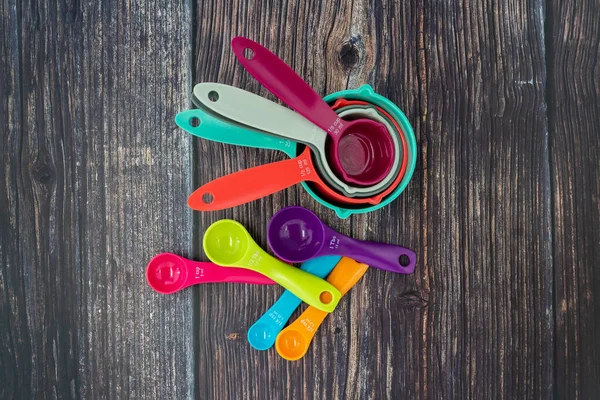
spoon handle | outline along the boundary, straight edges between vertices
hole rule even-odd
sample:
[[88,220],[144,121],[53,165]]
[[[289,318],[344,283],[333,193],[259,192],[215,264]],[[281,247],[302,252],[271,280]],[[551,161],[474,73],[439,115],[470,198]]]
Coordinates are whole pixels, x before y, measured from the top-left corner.
[[232,121],[228,121],[203,109],[192,109],[178,113],[175,118],[176,124],[182,129],[193,135],[207,140],[234,145],[249,147],[283,151],[290,157],[296,157],[296,144],[288,140],[264,134],[256,131]]
[[[192,284],[200,282],[205,283],[209,282],[220,283],[236,283],[259,284],[264,284],[269,285],[276,284],[276,282],[261,274],[255,271],[241,268],[229,267],[224,267],[216,266],[219,268],[213,268],[210,274],[209,280],[204,280],[198,276],[198,268],[203,269],[201,265],[196,267],[195,272],[195,279],[198,281],[190,283]],[[214,266],[215,264],[207,262],[201,262],[200,264],[210,264]]]
[[265,87],[285,103],[316,125],[330,134],[336,141],[337,135],[345,128],[345,123],[303,79],[289,66],[269,50],[252,40],[239,36],[232,39],[232,48],[239,61],[249,73],[253,76]]
[[236,172],[216,179],[202,186],[192,193],[188,199],[188,206],[194,210],[205,211],[221,210],[241,205],[272,194],[306,180],[311,181],[317,179],[316,173],[310,164],[307,151],[302,155],[296,158],[263,165]]
[[337,234],[335,234],[329,243],[329,249],[336,248],[333,252],[347,256],[375,268],[392,272],[406,274],[410,274],[414,272],[416,261],[416,253],[409,249],[400,246],[374,242],[361,241]]
[[314,143],[324,148],[326,136],[324,131],[297,113],[276,103],[248,91],[224,84],[207,82],[198,84],[194,87],[194,97],[206,108],[217,114],[230,120],[277,136],[303,143]]
[[[280,297],[248,330],[248,340],[251,346],[258,350],[266,350],[272,347],[278,334],[287,322],[293,313],[300,305],[303,301],[286,289]],[[342,258],[339,256],[325,256],[309,260],[300,265],[300,269],[321,278],[325,278]]]
[[253,253],[249,254],[246,263],[246,267],[261,273],[267,276],[288,290],[308,304],[325,312],[332,312],[337,305],[341,297],[339,290],[329,283],[318,277],[293,266],[285,263],[275,258],[257,246]]
[[[278,336],[276,340],[276,349],[279,355],[288,360],[296,360],[302,358],[306,352],[316,332],[328,314],[313,307],[308,307],[296,320],[282,331]],[[368,269],[368,265],[357,262],[349,258],[343,257],[327,278],[327,281],[337,288],[343,296],[358,282]],[[299,352],[295,348],[293,352],[288,352],[286,346],[286,337],[300,335],[304,338]]]

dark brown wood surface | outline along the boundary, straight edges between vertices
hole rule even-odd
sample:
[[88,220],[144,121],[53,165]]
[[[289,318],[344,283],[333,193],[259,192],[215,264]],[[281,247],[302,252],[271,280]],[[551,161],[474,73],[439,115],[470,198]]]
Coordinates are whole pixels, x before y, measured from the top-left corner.
[[600,1],[585,1],[570,4],[552,0],[549,4],[548,19],[550,24],[549,53],[549,106],[548,113],[551,130],[551,162],[552,166],[554,267],[556,320],[555,331],[556,397],[591,399],[600,397],[600,341],[597,336],[600,329],[600,79]]
[[194,395],[193,294],[189,291],[176,296],[160,296],[148,288],[144,278],[144,266],[159,251],[192,252],[192,214],[182,200],[192,188],[192,141],[180,133],[173,121],[173,115],[189,103],[191,80],[191,9],[187,1],[53,2],[8,0],[0,3],[0,72],[0,120],[2,165],[0,199],[1,220],[0,269],[0,399],[65,398],[185,398]]
[[[0,195],[0,399],[9,398],[391,399],[434,398],[597,398],[600,393],[600,343],[595,334],[600,327],[600,217],[600,3],[596,0],[566,2],[533,0],[482,1],[270,1],[44,2],[7,0],[0,4],[0,124],[3,167]],[[184,202],[194,187],[230,172],[286,158],[283,154],[193,139],[174,125],[174,114],[189,107],[192,83],[214,81],[234,85],[274,100],[237,62],[228,44],[235,35],[249,36],[277,53],[322,95],[368,83],[407,113],[418,141],[418,161],[413,180],[399,199],[380,211],[342,220],[310,198],[299,186],[228,211],[192,214]],[[166,250],[202,260],[201,235],[212,222],[225,217],[240,220],[266,249],[266,222],[279,208],[296,203],[314,210],[333,227],[356,238],[401,244],[416,250],[420,260],[414,275],[402,276],[371,269],[324,322],[304,359],[292,363],[282,360],[273,349],[259,353],[246,340],[247,329],[280,296],[282,288],[241,285],[207,285],[166,297],[153,293],[144,282],[144,266],[152,255]]]

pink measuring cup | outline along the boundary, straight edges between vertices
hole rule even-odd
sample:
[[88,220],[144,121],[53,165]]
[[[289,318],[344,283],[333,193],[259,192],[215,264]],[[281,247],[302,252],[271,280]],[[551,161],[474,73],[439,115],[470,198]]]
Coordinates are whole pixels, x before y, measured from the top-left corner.
[[232,41],[232,48],[236,56],[245,69],[265,87],[286,104],[329,134],[327,154],[333,170],[342,179],[348,183],[363,186],[372,186],[381,181],[390,171],[394,163],[395,150],[391,135],[381,123],[364,118],[351,121],[342,120],[307,83],[289,66],[266,48],[251,40],[243,37],[235,37]]

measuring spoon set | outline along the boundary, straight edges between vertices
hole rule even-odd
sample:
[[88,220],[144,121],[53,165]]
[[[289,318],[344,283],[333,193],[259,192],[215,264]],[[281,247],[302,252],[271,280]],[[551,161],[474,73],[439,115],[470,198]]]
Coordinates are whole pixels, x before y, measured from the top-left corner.
[[[283,209],[276,213],[268,224],[267,235],[269,245],[276,257],[271,255],[258,246],[244,226],[236,221],[225,219],[215,222],[206,230],[203,240],[203,248],[211,262],[195,262],[170,253],[162,253],[153,258],[147,266],[146,275],[148,284],[159,293],[168,294],[174,293],[192,285],[204,283],[231,282],[254,284],[279,284],[286,289],[279,299],[248,331],[248,339],[251,345],[259,350],[267,350],[275,344],[277,352],[285,359],[297,360],[305,354],[315,333],[325,317],[335,309],[341,298],[362,276],[369,266],[387,271],[404,274],[413,273],[416,262],[416,255],[413,251],[400,246],[356,240],[335,231],[318,218],[314,213],[302,207],[292,206]],[[302,301],[310,305],[297,320],[284,329],[286,323]],[[302,264],[297,268],[281,260]]]

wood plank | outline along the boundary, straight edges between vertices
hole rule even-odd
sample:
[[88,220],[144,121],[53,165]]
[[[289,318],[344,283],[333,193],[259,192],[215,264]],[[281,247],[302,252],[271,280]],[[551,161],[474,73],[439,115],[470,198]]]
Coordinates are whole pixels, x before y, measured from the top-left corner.
[[596,336],[600,326],[600,274],[597,269],[600,258],[600,163],[597,158],[600,153],[600,65],[598,61],[600,57],[600,4],[597,0],[568,3],[549,1],[548,19],[552,34],[550,38],[550,84],[549,89],[553,203],[556,317],[556,392],[558,398],[580,399],[597,398],[600,391],[600,342]]
[[[513,0],[505,3],[419,2],[408,4],[379,1],[373,9],[372,35],[356,32],[366,38],[367,57],[372,54],[374,67],[356,71],[355,82],[371,81],[376,90],[404,108],[416,129],[420,151],[417,175],[404,196],[379,213],[356,219],[359,234],[378,238],[378,230],[395,220],[400,221],[390,232],[421,252],[422,261],[415,277],[418,289],[414,298],[425,301],[414,327],[405,322],[399,330],[415,337],[413,344],[400,341],[400,333],[369,339],[370,352],[358,370],[373,370],[382,358],[375,356],[377,346],[403,350],[389,358],[387,379],[398,398],[551,398],[553,376],[552,343],[552,280],[548,146],[545,107],[545,80],[542,2]],[[391,315],[382,318],[393,327],[405,303],[401,297],[387,306]],[[397,360],[410,350],[420,355],[416,365]],[[373,385],[380,394],[386,388],[380,374]],[[418,372],[409,371],[418,365]],[[392,285],[386,293],[395,291]]]
[[[373,3],[361,1],[255,3],[239,0],[226,4],[209,0],[197,2],[196,81],[216,81],[235,85],[273,99],[238,65],[228,46],[232,36],[246,35],[264,44],[285,60],[319,92],[323,94],[367,83],[399,105],[414,125],[419,145],[419,160],[413,181],[401,198],[382,211],[344,221],[337,220],[332,213],[316,205],[299,187],[229,211],[198,214],[199,238],[211,222],[227,216],[245,223],[263,246],[266,221],[284,205],[300,204],[314,210],[333,226],[358,238],[398,243],[417,249],[421,259],[415,274],[406,278],[371,270],[322,327],[307,356],[297,363],[283,362],[273,350],[263,353],[252,350],[245,339],[247,329],[281,293],[279,288],[216,286],[199,291],[199,385],[201,398],[287,398],[380,398],[386,395],[396,398],[550,397],[553,389],[553,326],[548,141],[544,98],[545,88],[543,4],[540,0],[474,4],[377,1]],[[283,155],[198,141],[198,159],[205,166],[198,173],[198,184],[233,171],[278,159]]]
[[0,18],[2,22],[0,107],[2,169],[0,255],[0,310],[1,398],[183,398],[192,396],[194,383],[193,373],[192,290],[173,296],[156,295],[145,283],[144,266],[153,255],[164,250],[190,254],[192,242],[192,215],[184,202],[192,187],[192,141],[174,125],[173,116],[190,103],[191,8],[187,1],[45,2],[7,0],[0,4]]

